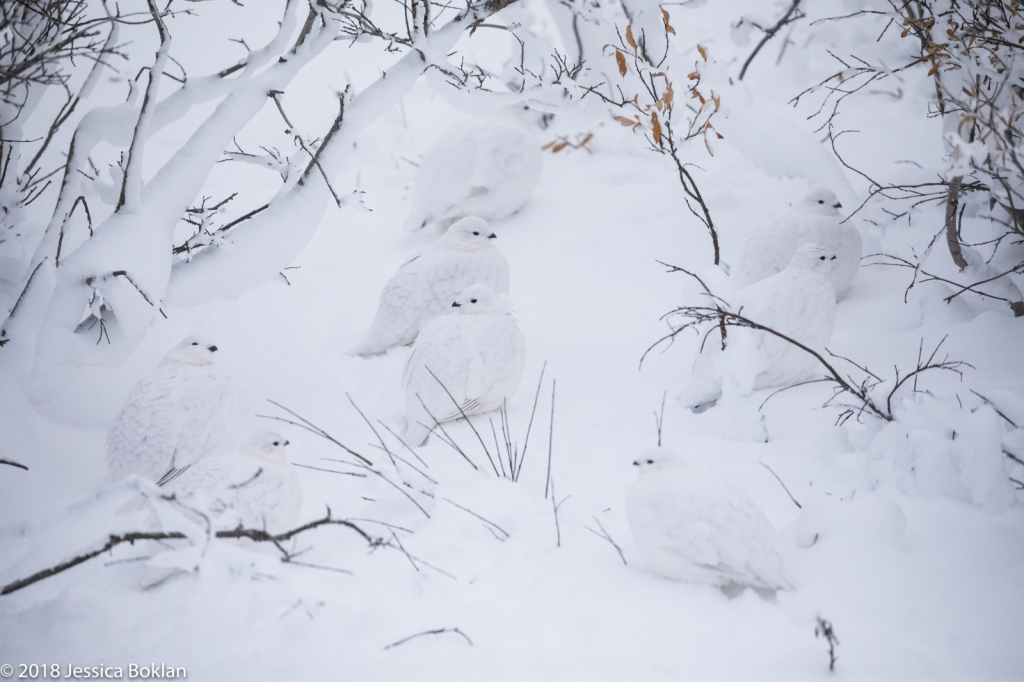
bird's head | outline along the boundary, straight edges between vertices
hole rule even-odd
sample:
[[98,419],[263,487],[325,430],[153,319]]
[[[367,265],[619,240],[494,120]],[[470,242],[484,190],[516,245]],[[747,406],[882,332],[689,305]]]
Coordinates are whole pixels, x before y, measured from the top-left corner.
[[463,249],[473,250],[490,246],[496,236],[486,221],[476,216],[468,216],[454,223],[445,234],[443,239]]
[[495,294],[488,286],[481,284],[475,284],[462,291],[451,305],[455,313],[465,315],[488,313],[506,313],[511,311],[511,303],[507,296]]
[[842,206],[835,194],[831,190],[824,188],[818,188],[813,190],[803,199],[796,205],[806,212],[820,215],[835,216],[840,215],[839,210]]
[[679,467],[682,463],[678,456],[671,452],[661,447],[657,447],[646,451],[631,463],[638,468],[640,475],[645,475]]
[[166,358],[180,363],[198,365],[212,364],[214,360],[214,354],[219,348],[207,339],[199,335],[188,335],[167,353]]
[[835,266],[837,257],[834,251],[819,244],[803,244],[798,248],[790,262],[789,267],[801,270],[809,270],[829,274]]
[[275,431],[261,430],[251,434],[243,447],[246,452],[271,462],[287,462],[283,450],[290,442]]

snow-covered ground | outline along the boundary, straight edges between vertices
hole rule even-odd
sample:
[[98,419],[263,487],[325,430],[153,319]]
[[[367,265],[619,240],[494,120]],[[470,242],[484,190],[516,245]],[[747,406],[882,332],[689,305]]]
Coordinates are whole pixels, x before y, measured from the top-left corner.
[[[367,129],[335,184],[342,191],[363,190],[368,212],[332,207],[287,276],[198,308],[165,308],[134,355],[120,367],[87,368],[67,391],[49,403],[33,407],[12,381],[0,396],[0,455],[30,468],[0,467],[0,585],[102,545],[108,533],[142,529],[145,513],[117,515],[121,497],[96,498],[104,483],[104,437],[128,390],[185,334],[200,331],[219,345],[218,359],[244,389],[248,430],[271,426],[288,436],[288,458],[298,464],[353,473],[341,448],[314,434],[261,416],[295,419],[268,401],[284,405],[373,461],[391,481],[407,481],[406,495],[382,480],[301,468],[305,521],[321,518],[327,508],[392,544],[372,550],[346,528],[320,528],[298,536],[296,564],[215,541],[195,572],[146,591],[138,587],[151,546],[126,546],[0,599],[0,662],[88,666],[160,663],[187,667],[189,679],[737,680],[829,678],[828,644],[814,635],[818,617],[831,621],[838,641],[835,676],[850,680],[1018,680],[1024,677],[1024,497],[1013,489],[1002,448],[1022,440],[1010,421],[1024,427],[1023,322],[1005,308],[965,296],[942,302],[953,290],[938,282],[918,283],[903,300],[910,274],[902,268],[863,267],[838,309],[831,351],[864,365],[889,382],[945,338],[940,355],[972,364],[959,374],[932,371],[894,394],[892,423],[866,416],[841,422],[827,383],[797,387],[766,400],[771,390],[728,398],[699,416],[677,402],[700,338],[686,334],[640,358],[668,329],[660,316],[679,305],[701,303],[698,285],[681,273],[669,274],[658,260],[699,272],[728,291],[724,273],[713,271],[708,233],[687,209],[674,167],[596,106],[562,112],[538,138],[593,133],[587,149],[547,152],[540,186],[521,212],[492,226],[511,265],[511,295],[528,350],[523,382],[507,409],[511,438],[525,457],[518,482],[495,474],[472,428],[461,422],[445,427],[476,467],[435,436],[417,451],[425,476],[389,461],[359,407],[394,452],[413,458],[377,421],[402,434],[404,346],[369,360],[342,355],[370,326],[380,289],[410,250],[437,237],[402,230],[415,163],[441,127],[465,118],[424,78],[401,103]],[[869,21],[808,25],[810,19],[847,13],[853,2],[810,7],[777,66],[781,37],[764,48],[742,83],[729,84],[755,43],[737,44],[729,23],[758,3],[709,3],[697,8],[671,6],[678,50],[695,55],[698,41],[719,61],[711,78],[731,116],[716,125],[724,135],[711,158],[698,140],[684,148],[718,229],[724,263],[734,263],[747,236],[819,183],[832,186],[848,211],[866,199],[864,180],[839,165],[811,116],[822,99],[788,100],[838,70],[825,49],[844,55],[874,40],[884,25]],[[767,600],[748,590],[732,600],[713,587],[668,581],[650,572],[631,539],[623,505],[637,455],[659,441],[656,419],[666,393],[661,443],[732,479],[758,503],[779,530],[783,557],[800,588]],[[912,72],[845,100],[836,126],[858,130],[838,139],[845,161],[874,177],[905,178],[908,158],[927,168],[942,167],[941,122],[926,117],[930,83]],[[328,129],[345,83],[361,90],[393,59],[371,46],[335,44],[294,82],[283,101],[298,128],[310,137]],[[855,218],[869,253],[920,251],[942,224],[943,206],[928,203],[898,222],[871,204]],[[217,165],[204,193],[219,198],[236,191],[239,215],[278,188],[278,176],[251,166]],[[271,101],[238,139],[243,148],[292,145]],[[200,72],[211,27],[187,16],[170,24],[179,51]],[[189,119],[153,140],[153,168],[189,134]],[[504,451],[497,414],[472,419],[492,457]],[[929,264],[940,272],[955,273],[941,243]],[[523,445],[538,391],[528,448]]]

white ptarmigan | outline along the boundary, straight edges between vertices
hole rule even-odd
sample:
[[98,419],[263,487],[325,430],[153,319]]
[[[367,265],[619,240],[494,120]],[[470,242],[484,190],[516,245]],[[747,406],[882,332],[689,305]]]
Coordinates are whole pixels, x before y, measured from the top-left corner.
[[726,478],[689,467],[685,460],[658,447],[648,452],[632,463],[639,467],[639,474],[629,490],[626,499],[626,512],[634,541],[654,572],[671,579],[726,587],[732,584],[766,590],[793,589],[794,583],[788,576],[779,552],[776,531],[757,504]]
[[242,424],[242,404],[236,382],[226,371],[213,364],[217,346],[193,334],[174,346],[151,373],[132,388],[107,437],[106,460],[109,480],[118,480],[133,474],[164,484],[204,457],[232,450]]
[[512,314],[512,305],[507,296],[496,294],[484,285],[474,285],[461,293],[451,305],[457,311],[432,321],[425,326],[414,344],[404,375],[405,400],[408,425],[405,440],[409,445],[418,446],[426,440],[436,423],[497,409],[516,391],[522,374],[526,350],[525,341]]
[[416,174],[412,189],[412,209],[406,222],[407,229],[418,229],[434,222],[443,230],[462,217],[474,214],[488,220],[499,220],[513,214],[529,199],[539,180],[542,168],[542,153],[539,142],[525,126],[517,121],[493,117],[484,117],[455,125],[445,130],[426,151]]
[[351,355],[368,355],[382,353],[392,346],[410,344],[427,322],[449,311],[452,301],[466,288],[475,284],[483,284],[499,294],[509,294],[509,266],[505,257],[493,244],[494,234],[484,219],[473,216],[461,219],[435,242],[420,251],[402,265],[382,290],[376,314],[370,329],[361,341],[347,352]]
[[[836,299],[829,275],[836,258],[833,252],[818,244],[806,244],[799,247],[786,268],[778,273],[738,291],[734,298],[732,309],[747,319],[774,330],[822,354],[832,335],[836,309]],[[757,351],[756,373],[751,389],[757,389],[789,385],[810,379],[820,370],[820,364],[811,354],[789,342],[765,331],[751,331]],[[721,396],[722,374],[716,371],[716,364],[721,354],[720,336],[713,330],[694,362],[691,382],[680,398],[687,406],[699,409]]]
[[294,466],[285,458],[284,449],[288,441],[273,431],[258,431],[250,436],[242,447],[231,453],[204,458],[165,486],[167,494],[173,494],[178,502],[203,514],[209,519],[214,530],[232,530],[240,525],[248,529],[265,530],[274,535],[294,528],[300,519],[303,499],[301,487]]
[[815,189],[802,200],[795,204],[772,224],[758,229],[745,244],[732,277],[733,286],[735,291],[782,271],[789,263],[799,246],[809,243],[818,243],[831,250],[838,257],[830,277],[838,300],[846,294],[860,266],[862,242],[858,229],[851,223],[842,223],[843,217],[839,211],[841,205],[833,192],[827,189]]

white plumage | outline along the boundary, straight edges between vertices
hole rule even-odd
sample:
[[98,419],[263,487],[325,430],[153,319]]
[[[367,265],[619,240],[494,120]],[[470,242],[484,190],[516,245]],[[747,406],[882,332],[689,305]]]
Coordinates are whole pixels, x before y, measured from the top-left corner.
[[542,154],[539,143],[525,126],[514,120],[486,117],[455,125],[444,131],[425,153],[415,178],[412,190],[412,209],[406,223],[408,228],[417,229],[434,222],[444,229],[463,216],[476,215],[488,220],[499,220],[516,212],[530,197],[538,182],[542,167]]
[[[821,354],[831,339],[835,319],[836,299],[829,275],[836,258],[833,252],[818,244],[806,244],[799,247],[788,266],[782,271],[740,290],[734,297],[733,310],[747,319],[774,330]],[[729,335],[747,341],[751,336],[758,355],[751,390],[788,385],[811,379],[820,371],[820,364],[811,354],[787,341],[767,332],[730,329],[726,342],[731,343]],[[718,398],[721,392],[722,376],[715,368],[721,354],[721,336],[713,330],[694,362],[691,383],[680,398],[686,405],[698,408]]]
[[352,355],[367,355],[381,353],[394,346],[411,343],[427,322],[449,311],[453,300],[465,289],[475,284],[483,284],[499,294],[509,294],[509,267],[506,258],[492,243],[495,235],[483,218],[467,217],[458,222],[435,242],[422,250],[404,263],[384,287],[373,323],[364,338],[348,352]]
[[689,467],[684,460],[659,448],[649,451],[633,463],[639,467],[639,475],[626,496],[626,511],[635,543],[654,571],[670,579],[724,586],[735,584],[770,590],[793,589],[793,582],[787,575],[779,551],[775,529],[755,502],[726,478]]
[[242,447],[232,453],[204,458],[165,486],[167,494],[174,494],[178,502],[205,515],[210,521],[214,530],[232,530],[240,525],[246,528],[265,530],[274,535],[294,528],[300,519],[302,507],[302,491],[293,465],[285,457],[284,448],[289,442],[275,432],[261,431],[253,434]]
[[733,286],[736,291],[779,272],[787,266],[799,246],[809,243],[818,243],[831,250],[838,258],[830,276],[837,298],[843,298],[859,268],[862,251],[862,241],[858,229],[851,223],[842,223],[843,217],[838,210],[841,205],[833,192],[827,189],[815,189],[802,200],[796,203],[774,223],[757,230],[746,243],[732,277]]
[[406,443],[420,446],[436,423],[496,409],[516,391],[522,374],[525,358],[525,341],[511,312],[512,306],[507,296],[494,294],[487,286],[475,285],[463,292],[451,305],[458,309],[452,314],[437,318],[425,326],[416,341],[407,365],[404,380],[407,422]]
[[132,388],[107,437],[106,460],[109,480],[117,480],[135,474],[163,484],[205,456],[230,451],[241,429],[242,415],[241,399],[235,381],[227,372],[213,364],[216,346],[197,336],[188,336],[169,351],[152,373]]

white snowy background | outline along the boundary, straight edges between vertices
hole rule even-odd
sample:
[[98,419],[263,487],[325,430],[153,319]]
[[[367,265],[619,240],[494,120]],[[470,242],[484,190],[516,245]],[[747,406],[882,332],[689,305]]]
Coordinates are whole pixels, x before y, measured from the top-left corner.
[[[541,184],[522,211],[492,225],[511,267],[511,297],[529,349],[524,378],[507,411],[512,438],[522,452],[536,392],[540,395],[518,482],[496,476],[467,424],[445,426],[478,469],[434,436],[418,453],[431,480],[391,465],[352,400],[398,454],[412,458],[378,423],[404,430],[401,374],[409,348],[368,359],[343,356],[368,328],[382,287],[410,250],[437,237],[402,230],[417,160],[440,130],[472,115],[434,73],[366,129],[332,184],[341,194],[359,190],[368,211],[330,206],[312,238],[283,274],[235,296],[184,309],[166,303],[134,352],[117,366],[85,367],[60,395],[36,405],[25,369],[0,362],[0,456],[29,468],[0,467],[0,585],[103,545],[108,533],[142,529],[146,515],[116,515],[122,496],[103,497],[105,435],[128,391],[187,333],[201,332],[218,344],[217,360],[244,388],[247,429],[277,427],[291,442],[286,454],[294,463],[347,472],[344,450],[311,433],[258,415],[294,419],[267,400],[286,406],[369,458],[423,508],[380,479],[301,468],[305,521],[333,512],[393,544],[370,551],[358,535],[342,527],[318,528],[295,539],[301,565],[215,541],[195,571],[147,591],[139,588],[147,545],[126,546],[0,598],[0,663],[127,666],[131,662],[186,666],[189,679],[724,680],[1016,680],[1024,678],[1024,511],[1006,450],[1023,453],[1024,376],[1020,353],[1024,324],[1003,304],[965,295],[943,302],[955,290],[939,282],[911,283],[906,268],[863,266],[838,311],[830,351],[856,360],[887,380],[945,339],[939,356],[971,363],[962,373],[931,372],[894,394],[892,423],[866,415],[841,422],[827,384],[737,397],[697,416],[676,402],[701,339],[688,333],[640,358],[669,329],[660,316],[677,306],[702,303],[697,283],[658,264],[659,260],[701,273],[727,288],[725,273],[713,271],[710,238],[685,203],[674,166],[590,97],[559,110],[537,140],[591,133],[586,149],[546,150]],[[714,219],[727,265],[753,231],[819,184],[835,190],[847,214],[867,198],[867,182],[836,159],[816,116],[824,91],[789,101],[841,68],[828,52],[902,65],[907,47],[883,18],[811,23],[866,8],[856,0],[819,0],[803,8],[809,15],[768,42],[740,83],[735,76],[761,35],[732,27],[745,14],[773,23],[790,4],[737,1],[669,4],[679,64],[697,64],[699,43],[717,61],[705,77],[722,100],[713,157],[697,139],[683,150]],[[732,600],[713,587],[668,581],[648,571],[631,538],[623,507],[636,456],[659,440],[655,417],[666,394],[661,442],[734,481],[760,505],[779,531],[783,556],[800,588],[767,601],[748,590]],[[874,178],[932,181],[945,166],[941,119],[927,117],[935,86],[910,69],[877,82],[843,102],[835,124],[844,161]],[[371,44],[335,41],[289,84],[281,101],[297,130],[310,140],[329,129],[345,86],[358,95],[400,57]],[[235,36],[259,46],[277,30],[279,3],[204,2],[168,22],[174,56],[191,75],[212,72],[244,56]],[[868,253],[919,254],[943,222],[943,202],[926,203],[896,221],[874,201],[854,217]],[[201,190],[216,201],[237,191],[224,220],[262,205],[282,184],[276,173],[241,163],[219,163]],[[150,64],[157,42],[152,25],[122,28],[132,60],[102,78],[89,102],[121,102],[137,69]],[[213,100],[158,132],[147,147],[143,177],[147,181],[217,105]],[[247,151],[275,147],[291,155],[295,146],[271,99],[235,139]],[[459,42],[460,53],[494,69],[518,57],[518,46],[506,32],[483,29]],[[517,22],[561,46],[546,3],[526,0],[490,21]],[[835,673],[829,673],[828,644],[814,635],[818,617],[831,621],[839,641]],[[950,278],[957,273],[940,238],[928,266]],[[494,457],[495,446],[488,415],[472,419]],[[101,144],[92,160],[104,169],[122,150]],[[585,66],[615,75],[614,58],[595,56]],[[444,628],[451,631],[387,646],[412,635]],[[56,111],[57,96],[41,103],[40,112]],[[779,475],[801,509],[763,464]],[[299,230],[285,218],[274,230]],[[675,75],[681,99],[686,72]]]

